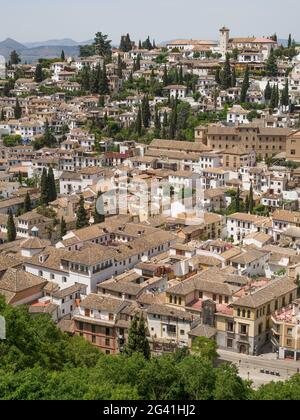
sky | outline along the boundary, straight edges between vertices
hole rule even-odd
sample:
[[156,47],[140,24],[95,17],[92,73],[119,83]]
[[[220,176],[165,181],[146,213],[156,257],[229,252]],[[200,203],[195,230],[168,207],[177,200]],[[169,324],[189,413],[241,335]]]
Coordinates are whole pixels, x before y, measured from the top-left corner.
[[50,39],[72,38],[77,41],[84,41],[92,38],[97,31],[107,33],[114,44],[118,44],[122,34],[129,32],[133,40],[145,39],[149,35],[158,42],[180,38],[211,39],[215,40],[219,38],[218,29],[224,25],[230,28],[232,36],[267,36],[277,32],[279,38],[287,38],[290,32],[296,40],[300,41],[300,27],[299,23],[300,7],[299,0],[193,0],[39,0],[11,0],[1,2],[0,41],[8,37],[13,38],[20,42],[44,41]]

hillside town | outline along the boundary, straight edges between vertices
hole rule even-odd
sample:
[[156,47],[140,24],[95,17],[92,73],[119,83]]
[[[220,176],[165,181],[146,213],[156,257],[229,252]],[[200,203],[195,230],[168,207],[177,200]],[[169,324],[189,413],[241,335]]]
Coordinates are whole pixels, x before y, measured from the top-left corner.
[[231,29],[224,26],[216,33],[216,41],[199,39],[179,39],[160,44],[149,37],[145,40],[133,41],[129,34],[123,35],[119,45],[114,47],[108,35],[98,32],[92,45],[80,46],[78,57],[68,56],[63,49],[57,59],[42,58],[29,65],[15,49],[3,66],[0,84],[0,293],[8,305],[15,307],[26,305],[31,317],[46,313],[59,328],[70,336],[81,336],[106,355],[116,355],[124,352],[133,320],[144,317],[151,353],[155,355],[169,354],[184,348],[191,349],[200,337],[213,340],[221,351],[230,355],[260,357],[268,353],[276,361],[300,362],[300,48],[291,35],[283,46],[275,34],[233,38]]

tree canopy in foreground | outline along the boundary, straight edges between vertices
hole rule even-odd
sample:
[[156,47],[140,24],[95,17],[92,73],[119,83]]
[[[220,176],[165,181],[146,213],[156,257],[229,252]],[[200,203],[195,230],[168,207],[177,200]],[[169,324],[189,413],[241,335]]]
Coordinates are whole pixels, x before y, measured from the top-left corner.
[[251,400],[255,399],[270,400],[283,399],[287,400],[300,399],[300,376],[296,375],[290,381],[270,384],[262,387],[256,392],[251,388],[251,384],[241,379],[235,367],[225,364],[215,369],[211,356],[214,352],[209,352],[209,357],[204,356],[203,347],[207,349],[207,344],[202,340],[198,342],[197,349],[202,355],[198,353],[191,355],[182,350],[170,355],[147,359],[140,353],[130,352],[130,355],[108,356],[101,353],[81,337],[70,337],[61,332],[53,323],[48,315],[30,316],[25,307],[14,308],[5,304],[3,298],[0,298],[0,315],[5,316],[7,327],[7,340],[0,342],[0,399],[5,400],[156,400]]

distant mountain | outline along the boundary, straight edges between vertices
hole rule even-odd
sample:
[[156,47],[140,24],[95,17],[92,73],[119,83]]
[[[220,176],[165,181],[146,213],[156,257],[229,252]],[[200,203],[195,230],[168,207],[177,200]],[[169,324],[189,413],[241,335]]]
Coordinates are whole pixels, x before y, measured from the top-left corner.
[[28,48],[32,48],[48,46],[78,46],[78,43],[72,39],[66,38],[67,39],[62,39],[50,40],[38,42],[32,42],[24,43],[24,45]]
[[61,44],[59,40],[55,41],[49,41],[50,43],[55,42],[59,45],[51,45],[46,42],[45,45],[33,46],[37,43],[32,43],[30,48],[27,43],[27,45],[22,44],[10,38],[8,38],[0,43],[0,55],[2,55],[8,60],[12,51],[16,50],[20,56],[23,62],[31,63],[36,61],[40,58],[53,58],[60,57],[62,48],[67,56],[77,57],[79,54],[79,46],[80,44],[73,41],[73,45],[65,45],[63,41],[69,41],[69,44],[71,40],[61,40]]
[[23,44],[28,48],[32,48],[50,46],[59,46],[63,47],[67,46],[72,47],[83,45],[92,44],[94,40],[90,40],[81,42],[73,41],[75,40],[68,38],[64,38],[66,39],[60,39],[50,40],[38,42],[27,42]]
[[2,55],[7,58],[13,50],[15,50],[19,53],[20,53],[24,50],[26,50],[26,46],[10,38],[7,38],[7,39],[1,42],[0,43],[0,55]]

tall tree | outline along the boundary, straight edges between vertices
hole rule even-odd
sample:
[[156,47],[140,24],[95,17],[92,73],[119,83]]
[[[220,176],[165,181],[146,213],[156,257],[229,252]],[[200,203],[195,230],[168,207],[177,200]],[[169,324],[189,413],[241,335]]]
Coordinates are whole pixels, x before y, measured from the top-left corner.
[[21,59],[19,55],[16,50],[13,50],[10,55],[10,61],[11,65],[18,65],[21,61]]
[[264,94],[265,101],[267,102],[271,100],[272,90],[271,85],[270,87],[270,83],[268,80],[268,82],[265,89]]
[[292,44],[292,38],[291,34],[289,34],[288,41],[288,48],[291,48]]
[[37,83],[41,83],[43,80],[44,79],[43,74],[43,69],[41,64],[37,64],[35,72],[35,82]]
[[252,214],[253,214],[254,207],[254,203],[253,186],[251,181],[249,196],[249,213]]
[[242,86],[241,91],[240,101],[241,103],[245,103],[247,99],[247,95],[249,87],[250,87],[249,76],[249,68],[247,65],[246,69]]
[[61,219],[60,226],[60,238],[62,239],[67,233],[67,225],[65,220],[63,216]]
[[222,73],[221,78],[221,84],[223,89],[227,89],[231,87],[232,81],[232,75],[231,71],[230,58],[229,54],[227,54]]
[[167,67],[165,64],[164,69],[163,80],[163,84],[164,86],[168,86],[169,82],[168,71],[167,72]]
[[146,359],[150,359],[151,354],[150,349],[149,342],[147,338],[147,334],[145,322],[143,315],[135,315],[130,327],[129,332],[127,344],[125,350],[126,356],[131,356],[135,353],[139,353],[143,355]]
[[143,124],[145,128],[149,128],[151,117],[151,113],[150,109],[149,100],[147,95],[146,94],[143,98],[142,103],[142,116]]
[[14,113],[15,119],[20,119],[22,116],[22,109],[19,102],[19,100],[17,97],[16,102],[14,109]]
[[136,121],[135,124],[135,132],[137,133],[139,137],[142,135],[142,112],[140,106],[139,108]]
[[77,216],[76,229],[80,229],[88,226],[89,224],[87,212],[84,205],[84,197],[81,195],[77,210]]
[[8,215],[7,228],[7,240],[8,242],[12,242],[15,241],[17,236],[16,229],[14,221],[14,219],[12,211],[10,210]]
[[235,67],[233,67],[232,72],[232,79],[231,86],[234,87],[235,87],[237,82],[236,77],[236,72]]
[[24,201],[24,212],[26,213],[31,211],[32,209],[31,201],[29,193],[27,191]]
[[143,42],[142,47],[143,49],[152,50],[153,48],[153,47],[150,40],[150,36],[148,36],[146,40]]
[[241,202],[240,193],[240,188],[238,185],[238,187],[235,199],[235,210],[236,212],[240,212],[241,208],[240,206]]
[[269,77],[276,77],[278,74],[278,70],[277,59],[273,48],[272,48],[266,64],[266,72]]
[[123,64],[120,54],[118,54],[117,72],[117,75],[121,80],[123,76]]
[[217,67],[215,75],[215,82],[220,85],[221,83],[221,68],[219,67]]
[[46,168],[43,168],[40,185],[41,196],[40,199],[42,205],[48,205],[48,199],[49,195],[48,188],[48,176]]
[[2,107],[1,112],[0,119],[1,121],[5,121],[5,119],[6,119],[4,110]]
[[290,102],[289,99],[289,84],[288,79],[286,79],[285,86],[281,94],[281,102],[282,106],[287,107],[288,107]]
[[132,44],[129,33],[128,35],[123,35],[121,38],[119,49],[124,52],[128,52],[132,50]]
[[104,95],[109,94],[109,81],[107,75],[106,68],[106,64],[104,63],[102,72],[101,73],[99,83],[99,94]]
[[62,50],[61,55],[61,61],[64,62],[65,62],[65,58],[66,59],[64,50]]
[[52,202],[56,200],[57,199],[57,195],[55,179],[53,169],[54,168],[50,167],[48,173],[47,181],[48,183],[48,202]]
[[98,55],[100,55],[104,57],[109,57],[111,54],[112,47],[111,46],[111,40],[108,39],[108,35],[106,35],[101,32],[97,32],[95,36],[94,42],[95,52]]
[[55,136],[54,136],[50,127],[49,122],[47,119],[44,126],[43,145],[46,147],[50,148],[56,145],[57,142]]

